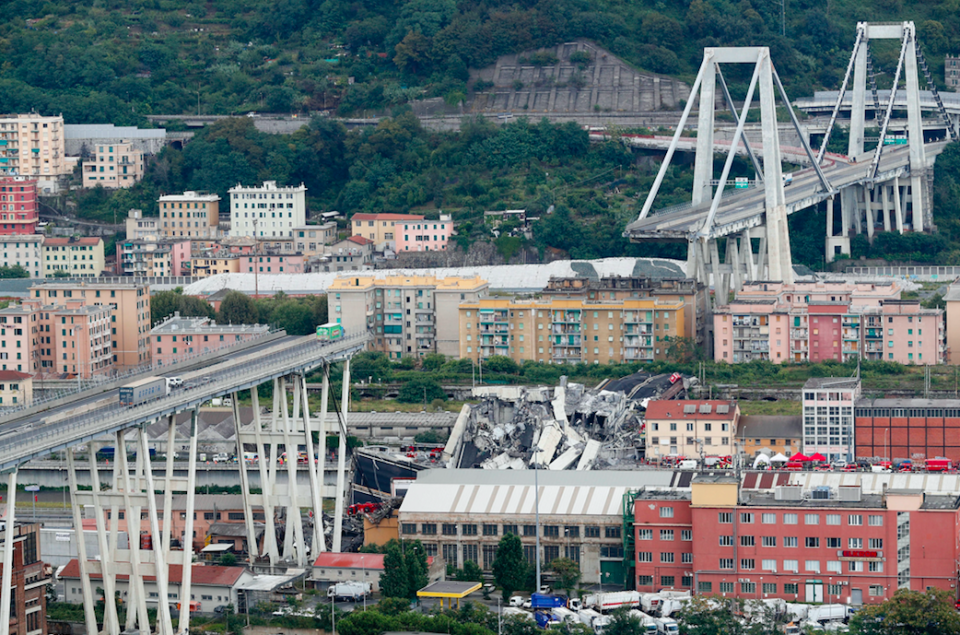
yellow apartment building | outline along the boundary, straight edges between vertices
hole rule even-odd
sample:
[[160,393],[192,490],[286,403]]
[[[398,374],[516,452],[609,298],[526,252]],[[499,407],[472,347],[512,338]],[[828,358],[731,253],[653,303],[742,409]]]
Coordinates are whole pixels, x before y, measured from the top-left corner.
[[191,275],[200,278],[204,278],[223,273],[240,273],[240,260],[238,255],[226,255],[222,256],[192,258],[191,263]]
[[105,268],[104,241],[98,237],[77,237],[61,238],[45,237],[42,244],[41,252],[43,277],[53,277],[57,272],[64,273],[71,277],[97,277]]
[[649,361],[663,359],[673,339],[687,336],[683,300],[633,299],[587,302],[580,299],[547,297],[534,300],[521,300],[509,298],[483,298],[474,302],[462,302],[459,308],[459,357],[475,360],[485,359],[495,355],[510,357],[518,363],[527,360],[549,363],[594,363]]
[[158,200],[159,214],[159,228],[162,236],[167,237],[208,238],[216,238],[218,234],[220,197],[215,194],[206,194],[194,191],[188,191],[181,194],[159,196]]

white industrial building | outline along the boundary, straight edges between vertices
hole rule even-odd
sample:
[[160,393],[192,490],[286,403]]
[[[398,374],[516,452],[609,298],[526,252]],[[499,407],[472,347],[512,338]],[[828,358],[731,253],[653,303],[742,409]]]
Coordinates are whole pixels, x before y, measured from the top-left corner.
[[[403,539],[419,539],[424,545],[428,555],[440,554],[447,563],[461,568],[466,560],[473,560],[487,572],[491,569],[499,540],[507,533],[514,533],[521,538],[526,559],[531,563],[535,561],[537,533],[535,479],[539,485],[540,546],[543,569],[547,572],[549,562],[558,557],[566,557],[580,563],[583,584],[622,584],[624,572],[623,532],[624,520],[622,501],[626,492],[646,487],[669,488],[678,487],[681,474],[667,471],[485,470],[438,469],[422,471],[410,485],[399,511],[400,533]],[[631,511],[628,527],[633,527]]]
[[294,228],[306,226],[305,186],[285,187],[278,187],[276,181],[265,181],[262,187],[246,187],[239,184],[229,190],[230,196],[230,216],[231,224],[230,235],[234,237],[254,237],[263,238],[286,237],[292,238]]

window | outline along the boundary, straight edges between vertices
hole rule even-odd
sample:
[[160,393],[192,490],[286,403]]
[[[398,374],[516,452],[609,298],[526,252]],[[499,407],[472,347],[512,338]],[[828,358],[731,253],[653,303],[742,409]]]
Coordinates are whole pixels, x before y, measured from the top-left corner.
[[621,538],[621,526],[606,526],[605,529],[605,538]]
[[810,548],[819,548],[820,544],[819,541],[819,537],[813,537],[809,536],[805,538],[805,547]]
[[783,516],[783,524],[788,525],[794,525],[798,524],[798,514],[794,513],[785,513]]
[[637,581],[638,586],[653,586],[653,577],[646,575],[639,575]]
[[794,548],[798,546],[798,537],[784,537],[783,542],[783,546],[786,548]]
[[401,528],[403,534],[416,534],[416,523],[403,523]]
[[674,586],[675,582],[675,576],[669,575],[671,576],[661,576],[660,578],[661,582],[660,586],[669,588]]
[[809,572],[820,573],[820,562],[817,560],[809,560],[805,562],[805,571]]
[[559,526],[550,525],[546,525],[543,527],[544,533],[544,537],[559,537]]
[[719,540],[719,546],[733,546],[733,537],[731,536],[720,535],[718,538]]
[[841,514],[826,514],[826,525],[841,525]]
[[827,594],[833,596],[837,596],[841,595],[842,591],[842,585],[836,584],[827,584]]
[[740,538],[740,545],[743,547],[755,547],[755,537],[751,535],[741,535]]
[[883,515],[869,515],[868,519],[869,523],[869,526],[883,526]]
[[692,530],[681,530],[681,540],[684,541],[692,541]]
[[761,516],[761,524],[776,524],[776,513],[763,513]]
[[841,539],[838,537],[827,537],[825,539],[826,543],[826,547],[830,549],[841,549]]
[[741,560],[741,564],[740,562],[741,569],[748,570],[755,570],[755,560],[751,558],[745,558]]
[[462,535],[467,536],[477,536],[477,524],[465,524],[461,526]]
[[828,561],[826,565],[826,571],[829,573],[836,573],[838,574],[842,572],[842,563],[839,561]]
[[874,597],[882,597],[884,594],[883,590],[883,586],[879,585],[869,585],[869,596]]
[[862,526],[863,522],[862,523],[863,519],[862,515],[856,514],[852,514],[848,516],[848,525],[853,526]]
[[798,583],[784,583],[783,587],[784,591],[783,590],[784,594],[791,594],[798,595]]
[[564,526],[564,536],[574,538],[580,536],[580,530],[579,526]]
[[805,525],[819,525],[819,514],[805,514]]
[[652,552],[637,552],[637,563],[652,563],[653,561]]
[[436,535],[436,523],[423,523],[421,526],[421,533],[425,535]]
[[698,592],[702,594],[712,594],[712,582],[706,581],[699,581],[698,584]]
[[659,514],[660,518],[674,518],[674,507],[660,507]]
[[744,524],[752,524],[754,521],[754,513],[741,513],[740,522]]
[[734,593],[734,582],[719,582],[719,589],[720,593]]
[[748,594],[752,594],[756,593],[756,583],[752,582],[740,582],[741,593]]
[[514,524],[503,524],[503,535],[510,534],[519,535],[518,525]]
[[691,553],[682,553],[681,556],[681,563],[686,564],[692,564],[693,560],[693,554]]
[[653,529],[638,529],[638,535],[637,540],[653,540]]
[[733,520],[732,516],[734,515],[730,512],[719,512],[718,517],[718,522],[722,524],[732,524]]
[[879,573],[883,572],[883,562],[868,562],[868,571],[870,572]]
[[762,536],[762,547],[776,547],[777,540],[775,536]]
[[797,573],[799,571],[799,567],[798,560],[784,560],[783,567],[784,565],[784,571]]
[[527,537],[536,537],[537,533],[537,525],[523,525],[523,535]]
[[498,526],[495,524],[483,524],[483,536],[498,536]]
[[762,592],[765,594],[777,594],[777,583],[762,583]]
[[600,537],[600,526],[584,526],[584,536],[590,538],[596,538]]
[[674,530],[660,529],[660,541],[674,541]]
[[776,559],[764,559],[761,566],[762,570],[767,571],[776,571]]
[[730,570],[734,569],[734,560],[731,558],[719,558],[719,569],[724,570]]
[[442,526],[442,535],[451,536],[457,536],[457,527],[455,524],[445,523]]
[[864,572],[863,562],[848,562],[848,572]]
[[871,550],[879,550],[883,548],[883,538],[870,538],[868,545]]
[[660,555],[660,562],[663,564],[670,564],[674,563],[675,554],[672,552],[662,552]]
[[849,538],[848,543],[848,549],[863,549],[863,538]]

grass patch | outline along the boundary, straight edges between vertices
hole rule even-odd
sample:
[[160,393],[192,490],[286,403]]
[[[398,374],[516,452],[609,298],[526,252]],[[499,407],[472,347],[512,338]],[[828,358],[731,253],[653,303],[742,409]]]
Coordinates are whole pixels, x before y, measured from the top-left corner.
[[802,405],[800,401],[789,400],[767,401],[760,400],[756,401],[751,401],[739,400],[739,404],[742,415],[781,415],[785,416],[796,415],[801,415],[802,411]]

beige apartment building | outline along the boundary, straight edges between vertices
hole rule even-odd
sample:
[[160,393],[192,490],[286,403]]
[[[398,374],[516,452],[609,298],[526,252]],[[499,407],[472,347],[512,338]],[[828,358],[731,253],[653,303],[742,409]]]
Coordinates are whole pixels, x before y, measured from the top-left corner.
[[240,273],[240,256],[235,254],[228,254],[193,258],[191,261],[190,275],[200,278],[204,278],[225,273]]
[[181,194],[165,195],[158,198],[160,233],[165,237],[179,237],[210,239],[217,238],[219,221],[219,205],[220,197],[214,194],[207,194],[194,191],[188,191]]
[[651,460],[680,457],[697,458],[711,456],[732,456],[736,454],[735,444],[740,412],[737,402],[724,400],[657,400],[649,402],[646,412],[646,459]]
[[33,400],[33,381],[30,374],[14,371],[0,371],[0,408],[13,408],[23,406],[29,406]]
[[127,240],[144,239],[156,239],[161,235],[160,226],[160,219],[157,217],[147,217],[143,215],[143,211],[139,209],[129,209],[128,216],[125,221],[126,236]]
[[461,303],[459,310],[460,336],[460,357],[479,360],[495,356],[506,356],[518,362],[528,360],[547,363],[595,363],[648,361],[664,359],[673,341],[686,335],[684,303],[680,300],[662,300],[658,298],[594,301],[575,298],[547,297],[535,300],[508,298],[483,298],[478,301]]
[[337,242],[338,234],[336,222],[327,222],[320,225],[308,225],[294,228],[292,233],[296,252],[308,257],[321,255],[325,253],[324,247]]
[[43,277],[49,278],[59,274],[66,274],[70,277],[97,277],[105,268],[104,241],[98,237],[80,237],[58,238],[48,237],[43,240],[41,251],[43,270]]
[[392,359],[436,353],[452,356],[459,355],[458,308],[462,302],[475,303],[485,296],[490,284],[478,277],[471,278],[422,276],[388,276],[384,278],[369,276],[346,276],[336,279],[327,289],[330,320],[342,324],[347,334],[365,328],[374,336],[370,348],[384,352]]
[[92,158],[83,162],[82,171],[84,188],[91,188],[99,186],[108,189],[117,189],[130,187],[141,179],[145,171],[144,153],[129,141],[121,140],[114,143],[99,144],[94,147],[95,152]]
[[66,163],[65,149],[64,122],[62,116],[46,117],[35,114],[18,114],[14,115],[0,115],[0,175],[16,175],[46,177],[54,177],[71,173],[72,167]]
[[396,225],[409,221],[420,221],[424,220],[424,215],[411,215],[388,213],[358,213],[351,217],[352,236],[361,236],[373,242],[376,249],[381,251],[384,247],[395,248],[396,234],[399,229]]
[[105,305],[111,307],[110,324],[112,360],[118,367],[125,368],[137,366],[150,361],[150,338],[151,320],[149,286],[145,284],[84,282],[48,282],[30,287],[30,300],[44,306],[56,305],[65,307],[73,301],[85,306]]

